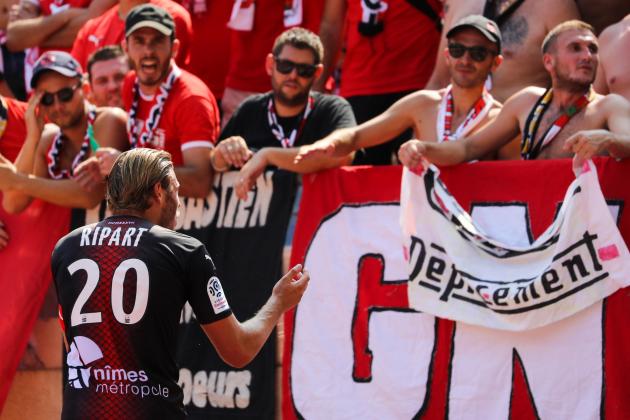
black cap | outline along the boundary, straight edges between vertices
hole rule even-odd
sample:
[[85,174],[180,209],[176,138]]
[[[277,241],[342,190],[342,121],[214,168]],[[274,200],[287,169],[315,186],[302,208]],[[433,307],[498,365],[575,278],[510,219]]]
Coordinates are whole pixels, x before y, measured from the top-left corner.
[[34,65],[32,76],[30,83],[32,89],[34,89],[41,74],[47,71],[53,71],[67,77],[82,77],[83,72],[80,65],[69,53],[61,51],[48,51],[41,55]]
[[152,28],[165,35],[174,38],[175,28],[175,24],[171,15],[165,9],[147,3],[136,7],[131,10],[128,15],[125,22],[125,37],[129,37],[133,32],[141,28],[147,27]]
[[497,24],[493,21],[481,15],[470,15],[461,19],[447,32],[446,37],[449,38],[453,36],[457,31],[467,27],[474,28],[480,32],[489,40],[497,45],[499,54],[501,50],[501,34]]

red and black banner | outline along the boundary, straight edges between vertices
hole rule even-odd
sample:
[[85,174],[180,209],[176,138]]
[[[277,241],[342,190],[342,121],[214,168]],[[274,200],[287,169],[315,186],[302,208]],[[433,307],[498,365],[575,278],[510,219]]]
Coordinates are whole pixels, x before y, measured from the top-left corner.
[[[502,418],[523,419],[546,418],[591,418],[624,419],[630,417],[630,401],[627,397],[630,341],[626,326],[630,320],[630,295],[625,288],[561,321],[527,331],[502,331],[442,319],[411,309],[407,295],[408,276],[399,221],[401,167],[353,167],[304,177],[304,191],[293,246],[292,264],[303,262],[312,275],[310,285],[300,305],[285,318],[285,339],[283,373],[283,419],[308,418]],[[441,178],[462,207],[476,218],[479,214],[514,236],[531,234],[530,241],[536,238],[552,223],[570,183],[574,180],[570,160],[475,163],[442,170]],[[626,207],[630,191],[625,185],[630,165],[603,158],[595,161],[604,197],[617,218],[619,229],[627,244],[630,238],[630,219]],[[503,211],[507,203],[524,209],[516,219]]]

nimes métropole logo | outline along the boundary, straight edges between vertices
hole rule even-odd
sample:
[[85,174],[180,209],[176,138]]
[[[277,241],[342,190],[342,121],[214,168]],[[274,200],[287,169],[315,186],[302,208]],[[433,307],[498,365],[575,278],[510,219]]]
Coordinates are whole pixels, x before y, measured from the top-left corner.
[[71,389],[93,389],[96,393],[138,396],[142,398],[153,396],[169,397],[170,392],[169,388],[160,384],[150,384],[147,372],[143,370],[129,370],[107,366],[96,368],[94,363],[104,358],[101,348],[91,339],[83,336],[76,336],[70,346],[70,351],[67,356],[68,372],[68,382]]

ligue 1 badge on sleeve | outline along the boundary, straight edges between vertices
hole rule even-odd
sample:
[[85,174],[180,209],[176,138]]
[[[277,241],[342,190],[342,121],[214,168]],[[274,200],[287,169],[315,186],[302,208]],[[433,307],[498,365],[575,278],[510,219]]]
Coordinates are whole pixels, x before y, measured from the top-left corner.
[[213,309],[216,315],[230,308],[229,306],[218,277],[214,276],[209,279],[207,286],[207,292]]

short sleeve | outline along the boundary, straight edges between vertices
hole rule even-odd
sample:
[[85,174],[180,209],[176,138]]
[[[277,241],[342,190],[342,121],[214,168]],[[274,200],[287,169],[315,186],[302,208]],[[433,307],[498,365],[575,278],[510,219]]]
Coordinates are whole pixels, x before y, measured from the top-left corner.
[[196,95],[188,98],[178,106],[176,120],[178,124],[178,138],[180,142],[182,151],[198,146],[204,143],[216,143],[220,127],[218,109],[214,100],[200,95]]
[[201,324],[208,324],[225,318],[232,314],[231,310],[219,279],[217,275],[215,266],[207,251],[203,245],[199,245],[190,256],[188,263],[188,272],[185,280],[187,283],[187,298],[197,318]]

